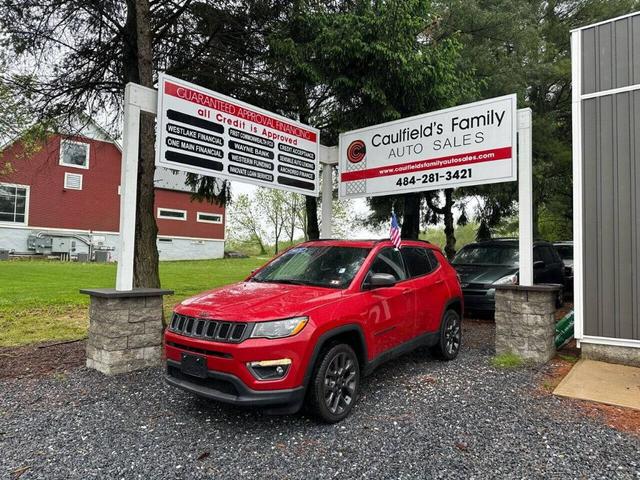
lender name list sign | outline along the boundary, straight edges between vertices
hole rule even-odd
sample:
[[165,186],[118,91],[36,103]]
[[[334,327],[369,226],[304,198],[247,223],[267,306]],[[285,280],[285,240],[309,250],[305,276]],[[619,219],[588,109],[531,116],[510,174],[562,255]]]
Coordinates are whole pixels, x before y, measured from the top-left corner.
[[305,194],[318,196],[319,190],[319,130],[196,85],[162,74],[159,81],[158,110],[158,138],[156,164],[167,168]]

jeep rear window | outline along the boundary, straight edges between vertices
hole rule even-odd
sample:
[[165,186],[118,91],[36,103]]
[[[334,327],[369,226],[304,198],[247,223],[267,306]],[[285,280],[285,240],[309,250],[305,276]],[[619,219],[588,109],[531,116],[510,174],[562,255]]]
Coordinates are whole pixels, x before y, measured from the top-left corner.
[[348,287],[369,253],[370,249],[366,248],[335,246],[310,247],[300,246],[291,249],[272,261],[252,277],[250,281],[274,283],[305,285],[344,289]]

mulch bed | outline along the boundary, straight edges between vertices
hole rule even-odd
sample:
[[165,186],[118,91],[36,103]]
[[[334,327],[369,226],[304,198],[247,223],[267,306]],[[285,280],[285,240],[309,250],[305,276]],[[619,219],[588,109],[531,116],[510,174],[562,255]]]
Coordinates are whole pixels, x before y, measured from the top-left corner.
[[[617,430],[640,436],[640,410],[615,406],[584,400],[563,398],[585,415],[592,418]],[[575,339],[561,349],[556,357],[543,367],[540,378],[540,386],[538,392],[543,395],[550,395],[574,366],[574,361],[569,361],[568,357],[580,358],[580,350],[576,348]]]
[[85,363],[85,339],[67,342],[50,342],[18,347],[8,347],[0,348],[0,379],[15,378],[44,377],[54,374],[59,374],[82,367]]

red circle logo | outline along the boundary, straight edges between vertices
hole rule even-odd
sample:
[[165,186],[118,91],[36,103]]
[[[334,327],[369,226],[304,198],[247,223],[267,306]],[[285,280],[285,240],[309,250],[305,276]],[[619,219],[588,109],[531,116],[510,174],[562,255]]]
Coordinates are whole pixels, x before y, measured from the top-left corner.
[[365,143],[361,140],[354,140],[349,146],[347,150],[347,159],[352,163],[358,163],[364,159],[366,154],[366,147]]

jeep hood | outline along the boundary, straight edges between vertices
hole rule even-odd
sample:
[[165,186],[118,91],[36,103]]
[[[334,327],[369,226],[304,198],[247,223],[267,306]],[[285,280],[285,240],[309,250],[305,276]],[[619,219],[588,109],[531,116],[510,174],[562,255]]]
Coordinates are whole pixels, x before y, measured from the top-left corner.
[[306,314],[318,306],[334,302],[342,297],[342,290],[308,286],[279,284],[275,283],[241,282],[209,291],[190,298],[182,302],[176,310],[179,314],[229,321],[261,321],[287,318]]

